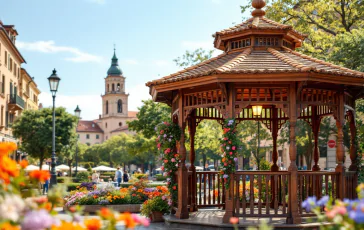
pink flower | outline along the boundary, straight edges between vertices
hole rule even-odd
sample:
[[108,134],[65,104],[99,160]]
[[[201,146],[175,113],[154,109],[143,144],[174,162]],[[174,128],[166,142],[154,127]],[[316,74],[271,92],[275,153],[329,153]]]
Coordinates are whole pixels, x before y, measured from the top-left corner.
[[160,197],[163,199],[161,200],[166,200],[166,197],[164,196]]
[[234,146],[233,145],[232,150],[236,150],[236,147]]
[[168,163],[168,160],[166,159],[165,158],[164,163]]
[[160,134],[163,134],[164,132],[164,130],[162,130],[161,129]]
[[166,154],[170,153],[172,151],[170,150],[172,149],[168,148],[163,152]]
[[225,161],[224,166],[227,166],[227,163]]
[[228,153],[231,155],[234,153],[232,152]]
[[164,171],[164,166],[161,166],[161,170]]
[[157,146],[158,149],[160,149],[161,145],[161,143],[158,143]]
[[176,161],[174,157],[173,159],[172,157],[171,162],[175,162]]

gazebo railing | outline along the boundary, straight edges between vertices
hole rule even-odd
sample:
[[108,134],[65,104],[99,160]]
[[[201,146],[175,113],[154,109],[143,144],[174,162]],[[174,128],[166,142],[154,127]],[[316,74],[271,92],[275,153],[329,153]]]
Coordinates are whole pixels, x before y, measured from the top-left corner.
[[217,207],[223,207],[225,203],[225,184],[218,171],[196,171],[196,184],[197,182],[196,191],[196,202],[198,208]]
[[315,172],[311,171],[298,171],[298,203],[299,211],[302,216],[311,216],[313,213],[308,213],[303,209],[301,205],[304,200],[308,197],[315,196],[319,199],[324,196],[328,195],[334,199],[338,199],[338,186],[340,186],[338,183],[340,174],[337,172],[319,171]]
[[348,171],[346,172],[345,173],[345,189],[344,194],[345,192],[345,198],[353,199],[357,198],[357,194],[356,190],[358,178],[357,180],[357,172],[355,171]]
[[233,187],[235,202],[235,216],[240,217],[288,217],[288,193],[290,177],[290,173],[286,171],[275,172],[267,171],[240,171],[235,173],[234,184],[234,189]]

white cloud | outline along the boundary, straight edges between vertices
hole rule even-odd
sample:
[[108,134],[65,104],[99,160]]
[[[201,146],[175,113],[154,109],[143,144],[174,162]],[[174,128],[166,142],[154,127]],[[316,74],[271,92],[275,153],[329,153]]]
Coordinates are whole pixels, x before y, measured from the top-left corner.
[[208,50],[210,50],[214,49],[214,47],[212,41],[182,41],[181,46],[182,44],[182,47],[188,50],[195,50],[200,48]]
[[136,60],[134,59],[124,59],[122,60],[121,61],[121,62],[129,65],[136,65],[140,63]]
[[172,63],[170,61],[162,60],[155,60],[153,61],[154,65],[161,67],[170,65]]
[[87,1],[99,4],[105,4],[106,0],[87,0]]
[[[65,107],[69,113],[74,114],[74,111],[77,105],[81,108],[81,115],[82,119],[87,120],[92,120],[97,119],[102,112],[102,98],[98,95],[80,95],[72,96],[57,94],[56,101],[56,107]],[[137,108],[142,106],[142,100],[152,99],[149,93],[149,88],[144,85],[146,84],[139,84],[129,87],[125,90],[130,94],[128,103],[128,107],[129,111],[137,111]],[[52,107],[52,97],[50,93],[46,92],[42,92],[39,97],[40,104],[41,102],[44,107]]]
[[65,60],[73,62],[100,62],[102,61],[102,57],[90,54],[82,51],[77,48],[64,46],[57,46],[54,41],[50,40],[50,41],[25,42],[17,41],[17,47],[20,49],[31,51],[46,53],[67,53],[75,55],[72,57],[68,57],[63,60]]

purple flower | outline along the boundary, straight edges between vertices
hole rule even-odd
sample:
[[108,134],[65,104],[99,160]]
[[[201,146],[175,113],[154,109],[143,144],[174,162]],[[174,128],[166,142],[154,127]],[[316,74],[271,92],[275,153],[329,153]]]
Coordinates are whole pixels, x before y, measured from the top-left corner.
[[105,199],[106,200],[103,200],[99,201],[99,205],[108,205],[109,203],[109,201]]
[[224,178],[228,178],[229,177],[226,173],[223,177]]
[[43,209],[39,210],[35,210],[28,212],[25,216],[21,225],[22,230],[32,230],[47,229],[51,227],[53,225],[57,223],[56,219],[53,218],[46,210]]
[[330,198],[328,197],[330,196],[325,196],[323,197],[319,200],[317,201],[317,205],[321,207],[326,206]]
[[364,202],[360,202],[357,206],[355,210],[351,210],[349,213],[349,218],[355,221],[355,223],[362,224],[364,223],[364,211],[363,213],[364,207]]
[[316,205],[317,198],[314,196],[312,197],[308,197],[304,202],[303,201],[301,205],[303,209],[304,208],[307,212],[309,212],[318,205]]
[[168,136],[165,134],[162,136],[165,138]]
[[238,158],[235,157],[234,160],[236,163],[238,160]]
[[155,188],[145,188],[144,191],[145,192],[149,193],[155,191]]

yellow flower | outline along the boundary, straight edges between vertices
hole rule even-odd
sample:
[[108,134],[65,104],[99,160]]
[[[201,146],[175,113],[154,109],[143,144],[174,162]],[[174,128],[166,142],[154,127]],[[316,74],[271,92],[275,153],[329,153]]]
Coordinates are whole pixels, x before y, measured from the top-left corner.
[[52,226],[51,230],[86,230],[88,229],[84,228],[78,224],[75,224],[71,222],[67,222],[63,221],[62,222],[60,226]]
[[101,221],[99,219],[93,218],[94,219],[89,219],[84,221],[84,223],[88,230],[99,230],[101,227]]
[[18,226],[14,226],[7,222],[3,224],[0,226],[1,227],[0,229],[3,230],[20,230],[20,227]]

